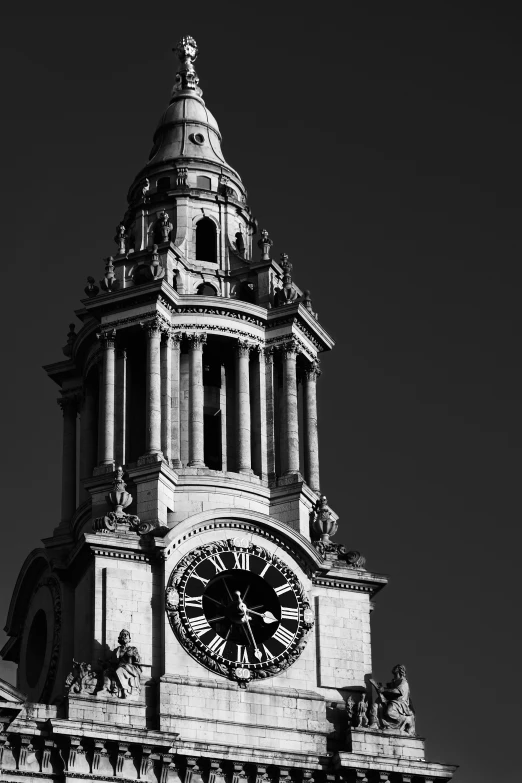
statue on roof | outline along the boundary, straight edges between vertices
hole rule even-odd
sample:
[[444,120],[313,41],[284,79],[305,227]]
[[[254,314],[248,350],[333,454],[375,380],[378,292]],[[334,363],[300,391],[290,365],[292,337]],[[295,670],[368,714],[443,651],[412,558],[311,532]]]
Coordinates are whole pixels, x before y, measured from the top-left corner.
[[410,696],[410,690],[406,675],[406,669],[404,665],[399,664],[392,669],[393,679],[385,685],[369,680],[377,692],[377,699],[382,705],[382,722],[385,728],[401,731],[411,735],[415,735],[415,715]]

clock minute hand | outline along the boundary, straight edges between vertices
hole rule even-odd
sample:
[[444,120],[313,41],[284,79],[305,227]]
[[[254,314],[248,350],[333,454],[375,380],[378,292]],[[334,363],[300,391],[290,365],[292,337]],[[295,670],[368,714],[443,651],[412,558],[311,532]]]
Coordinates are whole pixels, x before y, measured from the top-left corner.
[[261,617],[266,624],[270,624],[278,621],[276,617],[268,610],[262,613],[255,611],[251,609],[248,609],[248,613]]
[[245,630],[245,633],[254,648],[254,655],[259,661],[262,657],[262,654],[258,647],[253,633],[250,624],[248,616],[248,609],[242,600],[240,591],[236,591],[238,608],[241,613],[241,622],[242,626]]

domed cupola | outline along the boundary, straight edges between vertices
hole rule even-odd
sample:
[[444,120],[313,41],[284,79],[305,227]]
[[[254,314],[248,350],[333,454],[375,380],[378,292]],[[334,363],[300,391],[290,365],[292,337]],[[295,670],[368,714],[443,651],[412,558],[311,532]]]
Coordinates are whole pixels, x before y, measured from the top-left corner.
[[166,176],[174,170],[175,184],[205,187],[205,178],[216,181],[216,191],[229,187],[239,201],[246,201],[246,191],[237,172],[226,162],[221,149],[221,134],[216,120],[205,104],[194,65],[198,52],[197,44],[190,35],[181,39],[174,49],[180,61],[180,66],[172,92],[170,103],[160,120],[153,137],[153,144],[147,165],[139,172],[129,192],[129,201],[133,200],[136,192],[147,178],[151,194],[157,186],[161,190],[166,188]]

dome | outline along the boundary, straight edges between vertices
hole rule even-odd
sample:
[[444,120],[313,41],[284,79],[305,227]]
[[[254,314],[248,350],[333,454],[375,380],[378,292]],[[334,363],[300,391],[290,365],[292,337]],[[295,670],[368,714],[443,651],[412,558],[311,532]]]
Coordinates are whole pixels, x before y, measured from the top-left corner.
[[208,160],[228,167],[221,150],[221,136],[216,120],[206,107],[202,98],[188,90],[177,93],[161,119],[154,135],[154,141],[149,160],[149,165],[164,163],[181,157],[185,157]]
[[217,167],[233,177],[241,188],[241,179],[235,170],[226,162],[221,149],[221,135],[215,118],[206,107],[199,84],[199,79],[194,68],[194,62],[198,53],[197,45],[192,37],[183,37],[174,50],[180,59],[180,66],[172,92],[170,103],[160,120],[153,137],[153,143],[148,162],[138,175],[134,184],[160,170],[165,170],[169,165],[205,164],[211,169]]

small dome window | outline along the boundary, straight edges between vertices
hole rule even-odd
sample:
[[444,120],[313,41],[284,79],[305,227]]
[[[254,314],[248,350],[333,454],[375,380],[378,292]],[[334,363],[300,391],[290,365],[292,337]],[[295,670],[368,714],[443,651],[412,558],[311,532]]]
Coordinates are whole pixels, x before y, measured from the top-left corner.
[[209,217],[204,217],[196,224],[196,260],[216,263],[217,259],[217,244],[216,227],[213,221]]
[[163,177],[157,180],[157,189],[158,191],[163,190],[169,190],[170,188],[170,177]]
[[213,296],[217,296],[217,292],[213,285],[206,283],[201,283],[197,288],[197,295]]
[[205,137],[200,133],[192,133],[189,135],[189,139],[194,143],[198,145],[202,145],[205,141]]
[[196,187],[200,189],[211,190],[211,181],[210,177],[204,176],[197,176],[197,183]]

